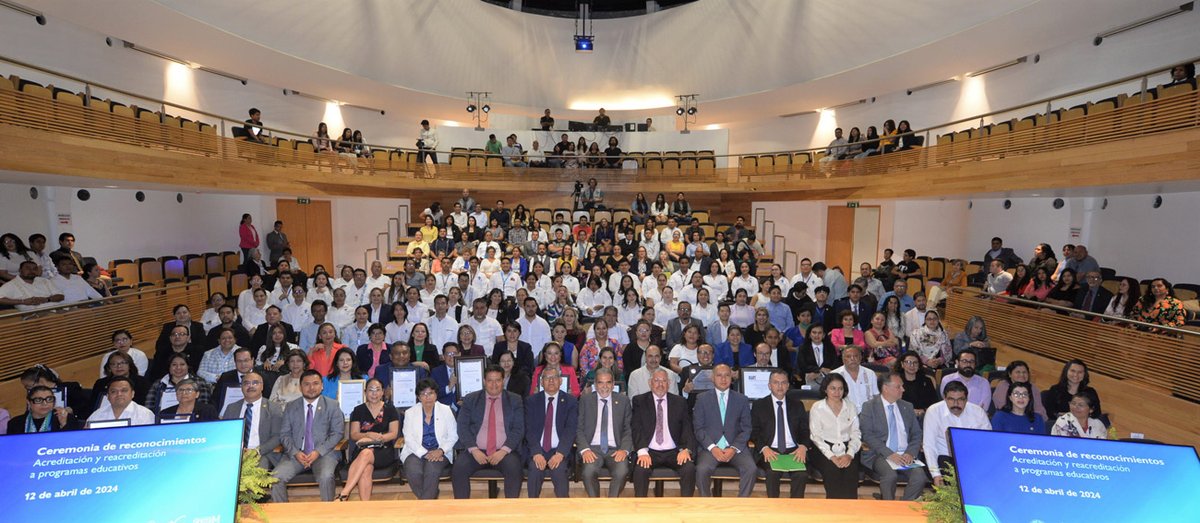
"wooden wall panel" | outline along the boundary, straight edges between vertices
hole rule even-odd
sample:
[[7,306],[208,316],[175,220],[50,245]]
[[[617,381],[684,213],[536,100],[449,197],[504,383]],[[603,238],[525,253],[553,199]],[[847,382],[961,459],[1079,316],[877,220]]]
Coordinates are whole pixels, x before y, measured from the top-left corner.
[[833,267],[839,266],[845,268],[851,267],[854,240],[855,220],[855,209],[846,207],[829,206],[827,210],[827,221],[825,257],[826,266]]

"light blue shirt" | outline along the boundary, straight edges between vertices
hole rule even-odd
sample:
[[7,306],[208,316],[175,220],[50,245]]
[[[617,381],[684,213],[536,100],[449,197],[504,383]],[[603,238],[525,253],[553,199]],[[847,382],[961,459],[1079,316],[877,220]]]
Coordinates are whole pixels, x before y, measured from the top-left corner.
[[316,343],[317,335],[320,325],[314,322],[311,322],[299,332],[299,346],[301,350],[307,351],[313,347]]
[[792,318],[791,309],[787,304],[781,301],[777,303],[768,301],[765,307],[769,314],[769,321],[776,329],[783,333],[794,326],[794,319]]
[[[915,300],[909,295],[899,296],[900,310],[901,314],[907,313],[907,312],[915,307]],[[888,298],[888,297],[896,295],[894,291],[889,291],[881,297],[877,306],[877,311],[882,311]]]

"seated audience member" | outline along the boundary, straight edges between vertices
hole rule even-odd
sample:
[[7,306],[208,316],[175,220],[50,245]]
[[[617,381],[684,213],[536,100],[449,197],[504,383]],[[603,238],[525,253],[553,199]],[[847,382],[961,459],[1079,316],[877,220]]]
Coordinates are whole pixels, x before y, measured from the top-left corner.
[[65,297],[62,291],[57,288],[54,283],[40,276],[42,272],[38,264],[32,261],[24,261],[20,263],[17,276],[0,286],[0,305],[8,305],[13,306],[20,311],[28,311],[44,307],[52,307],[64,301]]
[[458,440],[457,426],[454,415],[450,407],[438,401],[437,383],[430,379],[422,379],[417,382],[416,395],[419,403],[405,411],[403,418],[403,444],[399,458],[403,465],[405,478],[417,499],[437,499],[439,495],[439,477],[449,468],[454,456],[453,450]]
[[348,347],[338,342],[336,329],[332,323],[325,323],[318,329],[317,342],[309,351],[309,368],[317,371],[323,376],[328,374],[334,369],[335,356],[337,352]]
[[1048,243],[1040,243],[1035,246],[1033,259],[1029,262],[1028,267],[1030,274],[1036,274],[1036,269],[1040,267],[1046,269],[1047,273],[1052,279],[1056,271],[1058,263],[1052,248]]
[[1100,272],[1101,267],[1094,257],[1089,255],[1087,247],[1083,245],[1075,245],[1071,256],[1066,261],[1066,268],[1073,270],[1078,277],[1094,271]]
[[497,363],[504,372],[503,381],[504,390],[516,394],[523,399],[527,395],[530,388],[530,374],[523,368],[517,366],[516,361],[512,352],[502,352],[497,359]]
[[240,265],[239,271],[249,277],[257,276],[266,277],[269,273],[269,269],[262,257],[261,251],[255,248],[249,249],[250,256]]
[[107,364],[109,357],[113,354],[119,352],[123,353],[132,358],[139,374],[145,376],[150,376],[150,364],[145,352],[132,346],[132,335],[127,329],[120,329],[112,333],[111,340],[113,345],[113,349],[101,356],[100,375],[104,376],[104,368]]
[[1107,309],[1109,301],[1113,298],[1112,292],[1102,286],[1102,277],[1100,271],[1092,271],[1085,274],[1083,278],[1084,285],[1077,293],[1072,307],[1085,312],[1098,314],[1102,313]]
[[839,127],[834,130],[835,138],[828,144],[826,151],[826,156],[820,159],[821,162],[827,162],[845,159],[848,151],[847,141],[843,136],[843,130]]
[[[903,333],[897,333],[890,328],[888,324],[889,317],[883,312],[877,312],[872,315],[872,326],[864,335],[866,343],[864,349],[867,354],[867,358],[872,364],[885,367],[893,363],[901,351]],[[896,308],[897,300],[893,297],[888,297],[886,303],[891,304],[892,308]],[[895,319],[894,309],[887,314]]]
[[881,297],[877,305],[877,311],[883,311],[889,297],[896,296],[899,301],[900,307],[900,314],[906,313],[910,310],[915,307],[915,300],[907,293],[907,281],[902,278],[897,278],[892,284],[893,290],[886,293]]
[[[582,390],[574,367],[563,362],[563,351],[558,342],[550,342],[544,347],[539,356],[539,364],[535,369],[531,377],[531,387],[528,395],[532,395],[541,389],[541,375],[546,369],[559,368],[561,378],[567,386],[567,392],[576,396],[580,395]],[[565,330],[560,324],[556,324],[556,330]]]
[[671,216],[681,222],[686,221],[690,221],[692,212],[692,208],[686,198],[683,192],[678,192],[675,200],[671,205]]
[[330,371],[323,379],[323,395],[333,399],[338,399],[340,382],[362,380],[368,377],[358,368],[354,353],[351,349],[344,347],[337,350],[333,360],[333,365]]
[[923,322],[909,333],[909,351],[915,353],[920,359],[920,363],[932,369],[938,369],[946,366],[953,356],[953,348],[950,340],[940,320],[939,314],[934,310],[927,310],[923,315]]
[[107,390],[111,382],[118,378],[122,378],[129,382],[134,391],[131,399],[139,404],[144,404],[149,385],[138,371],[132,357],[124,353],[116,352],[110,355],[105,366],[103,376],[94,383],[92,389],[92,401],[91,406],[93,410],[107,406],[108,400]]
[[1019,360],[1014,360],[1005,369],[1004,378],[997,382],[992,393],[992,405],[998,409],[1004,406],[1008,397],[1008,391],[1010,384],[1020,382],[1027,383],[1031,390],[1031,411],[1041,415],[1045,421],[1047,412],[1044,405],[1041,391],[1032,382],[1032,375],[1026,362]]
[[842,374],[827,375],[820,388],[821,399],[814,403],[809,416],[810,424],[810,437],[816,451],[812,453],[813,465],[822,475],[826,499],[857,499],[859,462],[855,458],[861,448],[862,442],[857,409],[852,402],[846,400],[847,384]]
[[899,374],[888,372],[880,375],[880,394],[866,403],[858,416],[863,442],[862,465],[876,471],[880,481],[880,495],[882,500],[894,500],[897,481],[902,476],[906,479],[906,485],[903,500],[914,501],[921,495],[926,483],[925,471],[913,465],[923,444],[923,431],[912,404],[902,399],[904,390],[903,379]]
[[931,377],[922,370],[921,358],[915,353],[910,351],[901,355],[892,371],[901,377],[904,388],[902,398],[913,405],[914,411],[919,418],[923,417],[926,410],[933,404],[941,399]]
[[270,401],[277,405],[280,414],[288,402],[300,398],[302,394],[300,384],[303,372],[308,369],[309,359],[304,351],[297,349],[291,349],[284,358],[285,364],[283,369],[284,373],[277,378],[269,396]]
[[1136,320],[1167,327],[1179,327],[1183,325],[1186,319],[1186,313],[1183,307],[1182,301],[1175,297],[1173,288],[1170,282],[1162,278],[1157,278],[1151,281],[1148,293],[1144,294],[1134,306],[1129,318]]
[[1108,435],[1103,422],[1097,418],[1100,412],[1093,407],[1093,396],[1089,394],[1080,392],[1071,397],[1069,404],[1069,410],[1058,417],[1050,431],[1051,435],[1082,438],[1099,439],[1106,439]]
[[1064,307],[1073,307],[1080,290],[1076,272],[1070,268],[1066,268],[1061,273],[1056,285],[1049,293],[1044,301],[1048,304]]
[[166,420],[186,419],[190,422],[203,421],[214,421],[220,419],[217,408],[204,402],[198,401],[202,383],[186,378],[176,383],[174,391],[177,403],[160,411],[157,418],[160,422]]
[[101,421],[124,420],[130,420],[130,425],[152,425],[156,422],[154,413],[134,401],[134,383],[128,376],[114,376],[108,379],[105,392],[107,401],[107,405],[97,408],[87,420],[88,424]]
[[633,472],[633,480],[636,497],[647,497],[653,468],[660,467],[672,469],[678,474],[682,497],[692,497],[695,487],[696,473],[694,459],[695,435],[687,402],[680,396],[668,393],[670,376],[666,370],[660,368],[653,373],[650,380],[651,391],[634,397],[631,401],[633,405],[632,431],[634,448],[638,449]]
[[1013,275],[1007,272],[1002,261],[998,260],[992,260],[989,266],[989,272],[986,278],[986,282],[983,291],[994,294],[1002,294],[1006,293],[1013,280]]
[[247,112],[250,114],[243,127],[245,136],[243,140],[247,141],[265,144],[269,142],[269,132],[264,129],[261,119],[261,111],[256,108],[252,108]]
[[334,474],[340,460],[340,455],[334,447],[344,438],[344,418],[337,401],[322,395],[323,381],[321,375],[312,369],[304,372],[301,379],[302,397],[287,404],[284,410],[280,438],[285,455],[272,471],[272,475],[278,480],[271,488],[271,499],[276,502],[288,502],[287,484],[290,480],[305,470],[312,470],[317,482],[322,502],[335,500],[335,479]]
[[1003,294],[1010,296],[1021,297],[1024,291],[1029,285],[1032,280],[1032,275],[1025,265],[1017,265],[1015,269],[1009,284]]
[[[838,315],[838,323],[839,327],[831,330],[829,338],[832,343],[837,349],[839,353],[847,346],[853,346],[862,347],[866,345],[865,338],[865,333],[861,330],[859,320],[855,313],[850,310],[843,310]],[[870,317],[872,313],[868,310],[864,310],[864,316]]]
[[269,469],[281,460],[283,456],[275,450],[280,444],[280,431],[282,426],[283,410],[277,403],[266,400],[263,396],[263,376],[255,372],[248,374],[241,384],[243,398],[229,405],[222,414],[221,418],[226,420],[243,419],[245,423],[243,429],[242,448],[259,450],[260,455],[260,466]]
[[526,159],[530,167],[547,167],[547,157],[544,150],[543,151],[540,147],[539,141],[534,140],[531,145],[531,149],[526,152]]
[[544,477],[548,475],[551,479],[556,497],[564,498],[569,496],[569,471],[571,467],[572,450],[579,425],[577,400],[574,396],[561,390],[562,376],[559,367],[548,367],[540,374],[541,390],[525,399],[525,417],[524,442],[521,453],[523,458],[528,457],[528,498],[540,498]]
[[[103,277],[99,265],[92,263],[86,263],[83,268],[83,280],[102,297],[110,297],[113,295],[111,283],[111,279]],[[58,274],[55,268],[55,273],[51,275],[45,277],[52,278]],[[45,276],[45,269],[43,273]]]
[[[42,257],[34,258],[35,254],[29,251],[19,237],[12,233],[4,233],[0,238],[0,283],[5,283],[17,277],[20,264],[26,261],[32,261],[40,265]],[[46,277],[50,277],[56,274],[56,269],[51,267],[49,273]],[[42,268],[38,274],[47,275],[46,271]]]
[[656,345],[651,345],[644,352],[645,361],[643,366],[633,371],[630,375],[627,382],[628,388],[628,396],[632,398],[651,391],[651,380],[655,372],[660,369],[666,370],[668,377],[668,391],[672,394],[678,394],[679,375],[662,364],[662,350]]
[[[1130,318],[1133,311],[1137,303],[1141,301],[1142,297],[1139,283],[1134,279],[1130,277],[1123,277],[1119,280],[1117,292],[1110,301],[1104,312],[1105,316],[1110,316],[1122,318]],[[1118,323],[1114,320],[1110,320],[1104,319],[1103,322],[1108,323]]]
[[201,378],[210,383],[216,383],[222,374],[234,368],[234,355],[235,349],[240,347],[235,343],[235,338],[233,330],[229,328],[217,327],[218,339],[218,346],[205,352],[201,360],[197,373]]
[[70,413],[66,405],[56,405],[56,398],[53,388],[40,385],[36,385],[27,391],[26,397],[28,406],[25,413],[8,420],[6,434],[21,434],[78,430],[82,428],[82,424],[74,415]]
[[[609,138],[608,146],[604,151],[604,156],[605,166],[609,168],[618,168],[621,166],[622,156],[622,151],[619,147],[617,138],[614,136]],[[643,203],[645,203],[644,198],[642,199]]]
[[977,405],[967,401],[968,392],[966,386],[956,380],[947,384],[943,392],[944,400],[934,404],[926,412],[923,424],[923,450],[927,466],[936,486],[943,486],[942,468],[951,461],[947,435],[949,428],[953,427],[991,430],[991,424],[985,411]]
[[790,498],[804,498],[808,474],[806,470],[783,472],[773,470],[771,464],[781,456],[789,455],[798,463],[808,462],[810,436],[809,417],[799,395],[789,395],[790,381],[786,371],[777,368],[771,372],[768,385],[772,394],[753,401],[751,412],[752,427],[751,438],[757,450],[756,458],[765,475],[767,495],[771,499],[780,497],[780,481],[785,475],[791,483]]
[[238,318],[233,305],[226,303],[218,308],[218,313],[219,323],[208,331],[208,334],[203,338],[194,341],[199,344],[201,349],[206,350],[206,347],[215,347],[219,345],[219,337],[222,329],[228,329],[233,332],[235,341],[238,346],[250,346],[251,340],[251,336],[249,332]]
[[513,452],[520,448],[525,429],[523,404],[520,395],[504,390],[504,370],[496,365],[489,365],[484,372],[484,389],[467,395],[462,401],[457,420],[459,439],[458,445],[459,453],[453,464],[452,479],[455,499],[469,499],[471,494],[470,477],[481,468],[495,468],[503,474],[505,498],[516,498],[520,494],[522,475],[520,458]]
[[861,365],[863,348],[856,346],[846,346],[841,353],[843,365],[835,369],[830,374],[840,374],[845,381],[846,390],[844,394],[846,401],[854,406],[856,412],[860,411],[863,404],[875,396],[879,394],[877,377],[874,371]]
[[21,373],[19,378],[21,384],[27,392],[35,386],[41,385],[54,390],[62,390],[66,397],[66,405],[58,405],[66,408],[69,414],[73,414],[79,419],[84,419],[91,411],[91,399],[89,395],[84,393],[80,384],[74,381],[66,382],[62,381],[54,370],[42,364],[38,364],[27,369]]
[[63,257],[58,260],[56,264],[58,274],[49,280],[63,295],[62,304],[66,304],[98,299],[102,297],[83,277],[78,274],[79,270],[71,258]]
[[529,164],[524,160],[524,154],[520,147],[516,144],[516,139],[511,136],[507,138],[505,146],[501,147],[498,153],[502,155],[503,165],[507,167],[528,167]]
[[164,409],[178,403],[176,391],[182,380],[190,380],[194,382],[196,390],[196,396],[195,401],[206,404],[210,404],[211,394],[211,385],[190,372],[187,358],[184,354],[172,353],[168,360],[168,372],[160,379],[155,381],[149,388],[144,405],[153,412],[157,413]]
[[[421,362],[413,362],[411,349],[406,342],[395,342],[387,351],[387,357],[376,366],[373,373],[368,371],[368,375],[380,380],[385,389],[385,396],[392,398],[392,387],[393,371],[400,370],[406,371],[411,370],[416,373],[415,381],[419,381],[430,376],[427,363]],[[362,363],[362,352],[358,355],[360,370]]]
[[[188,306],[184,304],[177,304],[172,309],[173,320],[163,324],[158,337],[155,342],[155,349],[156,353],[167,350],[172,343],[171,335],[177,325],[189,329],[190,338],[194,340],[203,340],[207,331],[203,323],[193,320]],[[145,374],[149,369],[141,368],[140,370]]]
[[695,433],[698,446],[707,450],[699,452],[696,467],[696,476],[701,497],[712,496],[711,477],[719,465],[726,464],[736,468],[739,478],[738,497],[749,497],[753,490],[757,473],[755,461],[748,446],[751,433],[751,412],[749,399],[740,392],[731,389],[734,370],[727,364],[718,364],[712,370],[713,390],[700,394],[693,411]]
[[955,358],[955,366],[956,372],[944,374],[939,388],[944,389],[948,383],[955,381],[963,383],[968,390],[968,400],[972,403],[978,405],[986,412],[991,410],[992,400],[991,391],[988,380],[976,373],[978,356],[975,350],[968,348],[957,354]]
[[214,390],[212,395],[214,405],[221,409],[225,404],[225,399],[228,389],[239,388],[247,375],[253,372],[258,372],[264,379],[264,395],[269,396],[278,375],[273,372],[268,372],[260,366],[255,366],[255,360],[250,349],[239,347],[234,350],[234,368],[221,374],[213,386]]
[[992,260],[999,260],[1002,264],[1002,269],[1014,267],[1023,263],[1022,258],[1016,254],[1012,248],[1003,246],[1003,240],[999,237],[993,237],[991,240],[991,249],[986,252],[983,258],[983,263],[981,271],[985,268],[990,271]]
[[1026,382],[1015,381],[1008,387],[1006,401],[1002,408],[994,414],[991,421],[992,429],[996,431],[1035,434],[1046,434],[1045,419],[1043,415],[1035,412],[1031,398],[1036,397],[1031,385]]
[[1045,299],[1053,289],[1054,285],[1050,278],[1053,269],[1048,270],[1044,267],[1038,267],[1028,270],[1032,271],[1029,279],[1017,294],[1024,299],[1035,301],[1044,301]]
[[982,369],[995,364],[995,350],[991,345],[983,318],[979,316],[973,316],[968,321],[963,331],[953,338],[953,352],[955,357],[966,349],[973,349],[978,355],[977,367]]
[[86,257],[82,254],[74,250],[76,240],[73,234],[65,232],[60,234],[58,238],[60,246],[60,248],[50,253],[50,257],[56,266],[59,259],[64,257],[69,258],[74,262],[75,271],[82,276],[82,268],[85,264]]
[[366,381],[364,402],[354,408],[350,416],[349,427],[349,440],[354,446],[354,453],[346,474],[347,479],[337,499],[344,502],[357,485],[361,501],[370,501],[373,486],[372,475],[375,469],[388,467],[396,461],[395,441],[400,436],[400,416],[393,405],[385,401],[385,388],[378,379],[372,378]]
[[1061,415],[1070,411],[1069,403],[1074,396],[1081,393],[1089,395],[1092,399],[1090,405],[1098,417],[1103,415],[1100,399],[1096,390],[1090,386],[1090,374],[1085,363],[1081,360],[1075,359],[1065,363],[1058,382],[1050,387],[1043,395],[1044,404],[1047,415],[1046,420],[1057,420]]
[[967,286],[967,275],[965,269],[965,261],[956,259],[950,262],[945,278],[941,281],[939,285],[934,287],[929,290],[929,300],[931,306],[936,306],[941,303],[950,292],[954,288]]
[[1172,68],[1171,73],[1171,82],[1165,84],[1165,88],[1183,84],[1189,84],[1193,90],[1196,89],[1197,83],[1195,77],[1195,63],[1187,63],[1178,65]]
[[902,256],[902,260],[895,265],[892,269],[892,276],[900,280],[914,277],[923,279],[924,275],[916,261],[916,253],[914,249],[904,249]]
[[588,497],[599,497],[599,473],[601,468],[607,469],[610,475],[609,498],[619,498],[625,486],[629,471],[628,457],[633,450],[633,440],[631,432],[631,405],[627,396],[613,391],[615,375],[608,369],[603,368],[596,371],[594,390],[582,396],[578,404],[578,429],[574,446],[580,450],[581,478]]
[[858,159],[864,158],[879,153],[879,136],[875,126],[868,126],[866,134],[862,142],[862,152],[854,156],[853,158]]

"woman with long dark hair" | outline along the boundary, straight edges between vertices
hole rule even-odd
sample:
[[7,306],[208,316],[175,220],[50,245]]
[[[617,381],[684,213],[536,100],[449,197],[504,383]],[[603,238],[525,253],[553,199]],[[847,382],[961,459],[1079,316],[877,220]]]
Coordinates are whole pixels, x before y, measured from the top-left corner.
[[[1175,297],[1172,284],[1163,278],[1154,278],[1150,284],[1148,293],[1144,294],[1134,307],[1130,317],[1142,322],[1171,327],[1179,327],[1185,324],[1186,312],[1181,301]],[[1159,329],[1151,329],[1152,332],[1159,332]],[[1096,410],[1100,411],[1097,403]]]
[[[1104,314],[1110,316],[1129,318],[1135,306],[1142,298],[1140,286],[1136,279],[1129,277],[1123,277],[1119,280],[1118,289],[1106,308]],[[1117,322],[1109,320],[1101,320],[1107,323],[1117,323]]]
[[1032,399],[1034,395],[1032,387],[1029,383],[1018,381],[1013,383],[1008,388],[1006,402],[1003,407],[992,416],[992,431],[1038,434],[1046,434],[1045,417],[1033,410]]

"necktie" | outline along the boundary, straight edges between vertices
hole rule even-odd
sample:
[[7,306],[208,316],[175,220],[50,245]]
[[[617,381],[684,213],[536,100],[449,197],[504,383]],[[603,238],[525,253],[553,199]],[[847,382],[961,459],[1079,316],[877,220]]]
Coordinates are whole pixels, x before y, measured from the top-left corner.
[[607,455],[609,447],[609,431],[608,422],[609,412],[608,399],[601,399],[602,404],[600,434],[600,445],[601,453]]
[[1089,290],[1089,291],[1083,304],[1083,310],[1086,311],[1091,312],[1092,304],[1094,300],[1095,293],[1095,289]]
[[488,398],[490,404],[486,424],[487,433],[486,434],[486,452],[489,456],[493,454],[496,449],[497,431],[495,413],[497,398]]
[[550,397],[547,403],[543,430],[542,445],[543,451],[549,452],[551,448],[551,438],[554,420],[554,398]]
[[785,417],[783,407],[783,401],[777,400],[776,423],[776,451],[779,453],[783,453],[786,447]]
[[[719,392],[719,407],[722,424],[722,430],[723,432],[726,417],[727,391]],[[728,447],[728,443],[726,438],[723,434],[716,444],[720,449],[724,449]]]
[[663,403],[664,399],[657,399],[656,418],[655,438],[655,442],[660,445],[664,442],[664,414]]
[[314,413],[312,404],[307,404],[307,411],[305,423],[305,439],[303,447],[303,451],[307,454],[312,452],[314,450],[313,433],[313,423]]
[[889,449],[896,451],[899,443],[899,438],[898,425],[896,421],[895,404],[889,404],[887,410],[889,436],[887,444]]
[[253,418],[253,403],[246,403],[246,410],[244,418],[243,437],[243,448],[247,448],[250,436]]

